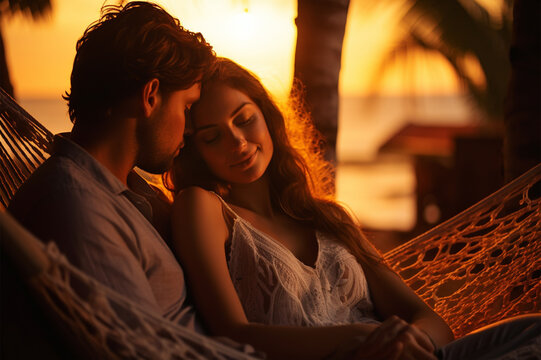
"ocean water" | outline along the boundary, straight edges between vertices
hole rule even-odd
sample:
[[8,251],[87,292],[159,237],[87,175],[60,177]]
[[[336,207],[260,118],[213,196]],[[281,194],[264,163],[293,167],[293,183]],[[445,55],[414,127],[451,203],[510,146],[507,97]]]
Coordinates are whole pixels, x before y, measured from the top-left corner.
[[54,134],[64,132],[70,131],[72,126],[71,122],[68,115],[68,110],[66,102],[59,96],[56,98],[22,98],[17,100],[25,110]]
[[[400,154],[382,155],[377,151],[385,141],[408,123],[425,124],[455,125],[471,123],[479,118],[463,96],[431,96],[414,98],[398,97],[343,97],[340,102],[338,142],[337,149],[339,164],[337,168],[337,200],[349,209],[359,220],[363,226],[374,229],[408,231],[414,226],[416,220],[415,195],[416,180],[414,176],[412,160]],[[26,110],[46,127],[54,133],[70,131],[71,126],[65,101],[59,98],[23,98],[19,101]]]

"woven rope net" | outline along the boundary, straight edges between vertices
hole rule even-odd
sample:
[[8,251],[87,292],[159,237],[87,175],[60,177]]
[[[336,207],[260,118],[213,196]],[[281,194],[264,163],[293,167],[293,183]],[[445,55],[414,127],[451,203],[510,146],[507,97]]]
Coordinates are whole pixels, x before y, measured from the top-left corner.
[[386,254],[387,261],[416,293],[447,321],[457,338],[480,327],[511,316],[541,311],[541,164],[482,201],[453,218]]
[[5,208],[15,192],[31,173],[47,158],[50,151],[53,135],[22,108],[6,93],[0,87],[0,202]]
[[70,264],[52,241],[45,245],[22,228],[9,214],[0,212],[0,234],[7,252],[14,256],[23,267],[19,270],[26,274],[32,289],[49,316],[57,327],[80,356],[91,359],[257,359],[220,342],[168,321],[158,314],[150,313],[127,298],[100,284]]
[[[428,232],[385,254],[386,260],[423,299],[449,323],[457,337],[485,325],[510,316],[541,311],[541,221],[540,204],[541,164],[528,173],[471,208]],[[69,264],[52,243],[45,246],[17,224],[8,214],[0,212],[2,240],[9,241],[15,258],[25,266],[20,270],[29,274],[30,282],[39,298],[68,337],[91,358],[238,359],[251,357],[222,344],[172,323],[158,315],[148,313],[129,300],[96,282]],[[0,180],[0,200],[5,207],[18,187],[48,155],[53,135],[29,115],[11,98],[0,90]]]

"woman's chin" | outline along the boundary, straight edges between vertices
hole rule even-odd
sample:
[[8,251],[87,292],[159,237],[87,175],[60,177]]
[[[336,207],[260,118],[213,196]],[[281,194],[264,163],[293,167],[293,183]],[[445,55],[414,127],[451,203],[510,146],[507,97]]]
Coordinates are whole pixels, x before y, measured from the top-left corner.
[[260,180],[263,176],[265,172],[260,171],[256,171],[254,168],[254,171],[247,171],[242,174],[242,176],[236,176],[233,180],[228,182],[232,184],[244,185],[248,185],[256,182]]

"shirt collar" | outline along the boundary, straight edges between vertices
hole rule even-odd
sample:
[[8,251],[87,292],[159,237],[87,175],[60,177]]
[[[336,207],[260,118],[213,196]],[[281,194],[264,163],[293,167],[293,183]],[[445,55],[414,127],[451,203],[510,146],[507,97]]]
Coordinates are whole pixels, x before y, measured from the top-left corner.
[[90,173],[89,175],[112,192],[116,194],[120,194],[127,190],[128,190],[127,186],[123,183],[83,148],[70,139],[71,133],[61,133],[54,136],[53,154],[60,156],[64,156],[71,159],[76,164]]

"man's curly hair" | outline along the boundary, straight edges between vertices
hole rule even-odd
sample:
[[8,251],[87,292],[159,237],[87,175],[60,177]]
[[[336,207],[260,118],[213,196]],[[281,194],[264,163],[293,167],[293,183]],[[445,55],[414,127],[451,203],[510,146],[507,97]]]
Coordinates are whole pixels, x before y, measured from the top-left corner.
[[77,51],[71,76],[71,89],[63,96],[68,103],[71,122],[84,122],[88,125],[101,121],[107,121],[107,114],[111,107],[123,100],[137,93],[145,83],[154,78],[160,80],[160,89],[163,95],[167,96],[169,92],[188,88],[211,71],[215,58],[213,50],[200,33],[193,33],[183,28],[178,19],[174,18],[158,5],[146,2],[131,2],[124,6],[109,5],[102,8],[102,14],[99,20],[88,27],[76,46]]

